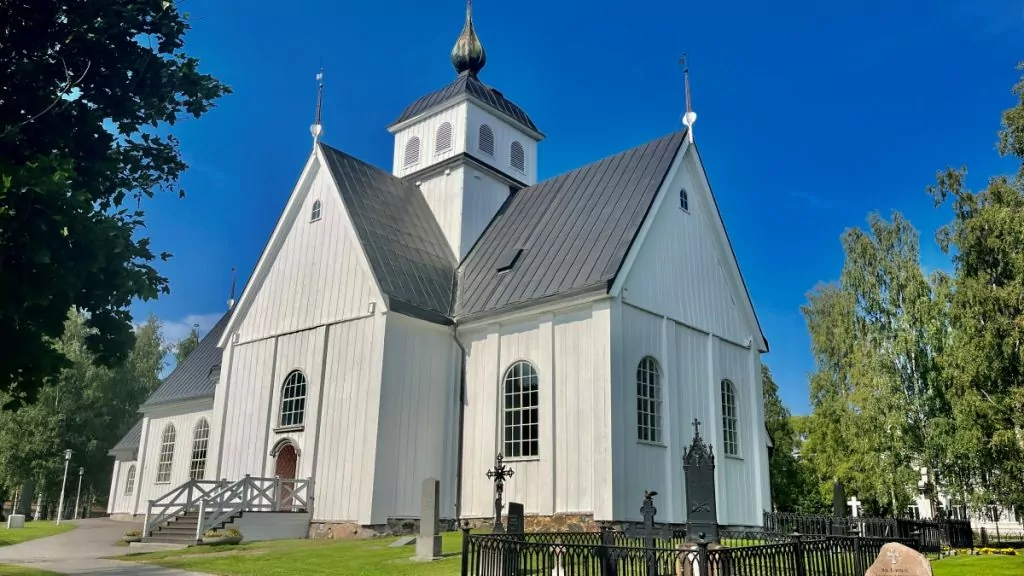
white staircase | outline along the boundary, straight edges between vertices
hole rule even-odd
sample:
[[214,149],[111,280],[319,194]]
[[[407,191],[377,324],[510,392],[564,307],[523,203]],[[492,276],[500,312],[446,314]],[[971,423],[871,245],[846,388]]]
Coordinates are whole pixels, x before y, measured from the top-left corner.
[[[142,536],[143,543],[183,544],[189,546],[202,544],[202,537],[208,530],[221,528],[240,519],[247,512],[263,512],[311,514],[313,502],[313,479],[256,478],[247,475],[240,480],[230,483],[226,480],[214,481],[190,480],[173,489],[157,500],[149,500]],[[288,534],[280,537],[293,537]]]

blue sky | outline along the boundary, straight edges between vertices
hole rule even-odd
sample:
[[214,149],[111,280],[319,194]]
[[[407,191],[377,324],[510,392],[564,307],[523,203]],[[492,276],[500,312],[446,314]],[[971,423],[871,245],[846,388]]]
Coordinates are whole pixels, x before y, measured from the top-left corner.
[[[950,266],[933,241],[935,228],[949,219],[949,211],[934,208],[924,189],[941,167],[968,165],[970,185],[981,188],[989,175],[1014,169],[994,151],[1000,111],[1011,105],[1016,62],[1024,59],[1024,5],[1017,0],[876,1],[841,3],[802,0],[780,3],[651,1],[635,4],[605,0],[517,1],[476,0],[475,21],[489,60],[480,77],[524,108],[548,137],[539,147],[539,175],[546,178],[677,129],[684,104],[679,55],[689,52],[697,143],[747,283],[772,350],[765,358],[780,384],[784,401],[797,413],[807,412],[807,374],[812,368],[807,331],[799,310],[815,283],[836,279],[843,260],[838,238],[845,228],[863,225],[868,212],[901,210],[922,233],[923,264],[930,269]],[[136,316],[154,313],[166,322],[168,337],[182,337],[193,322],[207,329],[226,308],[232,265],[238,268],[240,289],[254,266],[310,150],[317,68],[325,65],[324,141],[389,170],[393,143],[385,128],[413,100],[448,83],[455,77],[447,56],[462,26],[462,0],[364,2],[251,0],[242,8],[231,2],[189,3],[193,28],[187,39],[187,50],[235,91],[206,116],[174,127],[190,170],[182,179],[188,198],[159,197],[149,203],[149,229],[157,252],[169,250],[175,257],[159,269],[171,279],[171,295],[134,306]]]

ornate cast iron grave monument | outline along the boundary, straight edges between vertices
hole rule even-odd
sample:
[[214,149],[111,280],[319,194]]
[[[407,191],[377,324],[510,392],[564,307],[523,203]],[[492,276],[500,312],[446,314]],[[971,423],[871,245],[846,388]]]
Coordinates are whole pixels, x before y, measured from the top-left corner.
[[493,469],[487,471],[486,475],[489,479],[493,479],[495,485],[494,518],[492,533],[497,534],[503,533],[504,529],[502,525],[503,493],[505,480],[512,477],[515,472],[503,464],[503,455],[499,452],[496,457],[496,463]]
[[694,434],[691,446],[684,451],[683,462],[687,509],[687,540],[695,543],[700,537],[710,542],[719,542],[715,485],[715,461],[712,447],[705,443],[699,432],[700,420],[693,419]]

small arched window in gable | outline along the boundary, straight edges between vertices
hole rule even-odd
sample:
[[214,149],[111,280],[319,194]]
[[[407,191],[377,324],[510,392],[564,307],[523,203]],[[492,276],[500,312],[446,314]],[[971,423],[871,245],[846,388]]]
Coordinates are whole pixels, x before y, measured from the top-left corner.
[[512,167],[522,172],[525,172],[525,150],[521,143],[517,141],[513,141],[510,148],[510,163]]
[[414,136],[407,141],[404,153],[404,167],[412,166],[418,163],[420,159],[420,141],[419,137]]
[[487,124],[481,125],[479,130],[478,147],[480,152],[492,157],[494,156],[494,134],[492,129]]
[[662,415],[661,377],[660,368],[657,361],[652,356],[645,356],[640,362],[637,369],[637,410],[638,440],[642,441],[658,443],[662,442]]
[[190,471],[190,479],[204,480],[210,427],[207,420],[204,418],[199,420],[195,428],[193,441]]
[[721,381],[721,388],[723,447],[726,455],[739,456],[737,400],[734,384],[728,378]]
[[131,465],[128,470],[126,481],[125,492],[125,496],[131,496],[133,492],[135,479],[136,475],[136,465]]
[[283,384],[281,402],[279,426],[283,427],[300,426],[304,424],[304,412],[307,389],[307,379],[300,370],[294,370],[287,375]]
[[168,424],[164,429],[162,433],[157,475],[156,483],[170,483],[176,439],[176,431],[173,424]]
[[444,122],[437,129],[435,141],[435,154],[440,154],[449,150],[452,148],[452,124],[449,122]]
[[679,198],[680,208],[685,211],[689,211],[688,194],[687,190],[685,188],[681,188],[679,194]]
[[322,215],[322,204],[321,200],[317,199],[313,203],[311,211],[310,221],[313,222],[320,220]]

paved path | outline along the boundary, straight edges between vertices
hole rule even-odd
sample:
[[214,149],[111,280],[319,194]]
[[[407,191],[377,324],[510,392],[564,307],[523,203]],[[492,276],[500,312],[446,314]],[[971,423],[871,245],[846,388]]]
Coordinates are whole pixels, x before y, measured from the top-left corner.
[[198,573],[160,567],[151,565],[102,559],[108,557],[127,554],[128,548],[114,546],[125,532],[142,526],[126,522],[119,522],[104,518],[71,521],[78,526],[70,532],[9,546],[0,547],[0,564],[17,564],[64,574],[136,575],[153,576],[204,576]]

